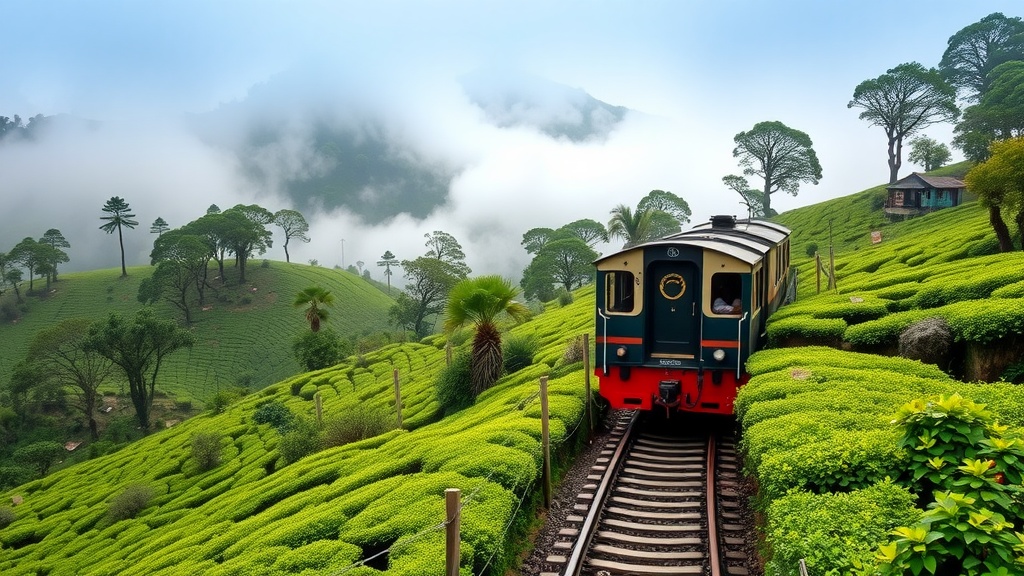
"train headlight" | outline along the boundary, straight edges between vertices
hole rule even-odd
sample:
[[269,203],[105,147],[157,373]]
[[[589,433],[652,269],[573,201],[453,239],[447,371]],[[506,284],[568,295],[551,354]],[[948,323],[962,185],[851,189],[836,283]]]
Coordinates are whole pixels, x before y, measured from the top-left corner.
[[713,353],[713,357],[716,361],[721,362],[725,359],[726,355],[725,351],[722,349],[716,349]]
[[625,358],[627,353],[627,348],[623,346],[620,346],[622,347],[617,348],[616,353],[617,357],[621,358]]

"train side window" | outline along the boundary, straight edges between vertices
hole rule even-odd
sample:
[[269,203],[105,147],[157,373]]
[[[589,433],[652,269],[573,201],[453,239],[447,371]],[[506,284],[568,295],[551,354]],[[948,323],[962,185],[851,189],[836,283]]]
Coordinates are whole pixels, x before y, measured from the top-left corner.
[[606,309],[610,312],[627,313],[633,311],[635,304],[634,294],[635,286],[635,277],[633,273],[625,271],[608,272],[605,276],[606,304]]
[[714,314],[739,314],[742,310],[742,283],[740,274],[719,272],[712,275],[710,295],[710,308]]

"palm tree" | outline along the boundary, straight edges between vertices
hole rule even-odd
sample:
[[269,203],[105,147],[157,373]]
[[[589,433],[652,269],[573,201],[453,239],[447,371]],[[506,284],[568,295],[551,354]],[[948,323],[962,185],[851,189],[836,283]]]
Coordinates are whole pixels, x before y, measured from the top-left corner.
[[496,323],[498,316],[505,314],[517,322],[525,321],[531,313],[524,304],[515,300],[518,291],[509,280],[495,274],[461,281],[450,290],[445,331],[451,332],[468,323],[474,323],[475,333],[472,346],[471,379],[475,396],[488,388],[500,377],[503,363],[500,331]]
[[123,244],[122,227],[133,228],[138,225],[138,221],[132,220],[136,215],[129,213],[130,209],[129,204],[119,197],[116,196],[109,199],[102,208],[102,211],[108,213],[108,216],[102,216],[101,220],[109,221],[99,228],[110,234],[116,229],[118,233],[121,253],[122,277],[127,277]]
[[333,305],[334,299],[333,295],[328,291],[318,286],[312,286],[304,289],[298,293],[293,305],[296,307],[307,307],[305,315],[306,320],[308,321],[313,332],[319,332],[321,321],[328,317],[328,312],[324,307]]
[[653,218],[655,211],[651,210],[639,210],[634,213],[630,207],[622,204],[611,210],[612,217],[608,224],[608,233],[610,237],[618,237],[625,240],[624,249],[653,239]]

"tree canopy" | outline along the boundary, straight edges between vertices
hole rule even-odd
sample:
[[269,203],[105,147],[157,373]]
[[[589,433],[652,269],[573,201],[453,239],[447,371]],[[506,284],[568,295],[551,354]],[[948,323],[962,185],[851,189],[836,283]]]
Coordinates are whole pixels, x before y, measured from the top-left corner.
[[473,323],[475,331],[472,347],[471,376],[475,396],[487,389],[500,377],[503,363],[500,331],[496,321],[501,316],[507,316],[518,323],[524,321],[531,315],[525,305],[515,300],[518,292],[511,282],[499,276],[491,275],[461,281],[449,292],[445,330],[451,332],[468,323]]
[[[1018,234],[1024,234],[1024,136],[992,143],[989,159],[973,167],[966,175],[965,182],[968,188],[978,195],[980,203],[989,209],[991,223],[995,231],[1002,251],[1012,251],[1012,240],[1001,215],[1003,210],[1015,215],[1014,219],[1018,228]],[[1022,236],[1022,249],[1024,249],[1024,236]]]
[[848,108],[862,108],[859,118],[868,121],[871,125],[882,127],[887,137],[889,176],[889,184],[896,182],[902,162],[902,148],[904,139],[935,123],[955,121],[959,115],[955,89],[945,81],[936,69],[926,69],[916,61],[898,65],[877,78],[865,80],[856,87]]
[[814,150],[812,140],[806,133],[789,127],[779,121],[766,121],[756,124],[751,130],[739,133],[733,138],[736,145],[733,151],[733,156],[739,159],[739,165],[744,168],[743,173],[748,176],[757,176],[763,180],[761,204],[765,213],[771,213],[771,195],[781,190],[795,196],[801,183],[818,184],[822,176],[822,169]]
[[310,238],[308,237],[309,225],[301,213],[297,211],[289,209],[283,209],[273,214],[273,222],[283,230],[285,238],[283,246],[286,257],[286,262],[290,262],[290,256],[288,250],[289,240],[295,239],[305,243],[310,243]]
[[911,151],[907,159],[922,166],[926,172],[934,170],[943,166],[951,160],[951,153],[948,147],[944,144],[936,141],[926,136],[920,136],[909,141]]
[[121,257],[122,277],[127,276],[125,260],[122,228],[127,227],[133,229],[138,225],[138,221],[134,220],[135,215],[130,212],[130,207],[128,203],[118,196],[113,196],[104,205],[101,210],[109,215],[99,218],[107,222],[99,228],[111,235],[116,230],[118,234]]
[[949,38],[946,49],[939,64],[939,69],[945,79],[952,85],[965,92],[968,100],[978,100],[988,90],[991,80],[990,73],[999,65],[1012,60],[1024,60],[1024,24],[1020,17],[1007,18],[999,12],[988,15],[977,22],[963,28]]
[[190,347],[194,344],[195,337],[190,331],[178,327],[174,322],[156,317],[150,308],[142,308],[131,318],[115,313],[110,314],[106,320],[97,322],[91,325],[83,348],[94,351],[113,362],[124,374],[129,384],[130,394],[140,426],[147,431],[150,425],[149,419],[159,370],[165,357],[181,348]]

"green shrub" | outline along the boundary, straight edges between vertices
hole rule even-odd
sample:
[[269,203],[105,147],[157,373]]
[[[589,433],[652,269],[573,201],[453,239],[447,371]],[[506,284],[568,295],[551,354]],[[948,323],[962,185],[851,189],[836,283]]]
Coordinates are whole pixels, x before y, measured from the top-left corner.
[[154,491],[150,486],[136,484],[127,486],[124,491],[112,498],[108,506],[108,516],[111,521],[115,522],[128,519],[133,518],[140,512],[147,507],[153,497]]
[[562,364],[572,364],[582,362],[584,358],[584,339],[582,335],[576,335],[575,337],[571,338],[567,344],[562,356]]
[[767,329],[769,346],[777,346],[790,339],[797,339],[815,343],[830,342],[837,343],[841,342],[848,323],[841,319],[817,319],[804,316],[799,316],[784,319],[770,324]]
[[1010,574],[1018,572],[1022,538],[1014,533],[1019,514],[1020,483],[1024,475],[1024,447],[1019,439],[1004,439],[993,415],[978,404],[956,394],[907,403],[898,411],[895,421],[901,428],[900,446],[909,454],[908,481],[929,504],[925,513],[913,524],[895,529],[892,541],[877,548],[878,573],[887,576],[921,572],[922,566],[934,574]]
[[298,415],[292,421],[288,429],[282,436],[278,444],[278,451],[286,463],[293,463],[306,456],[314,453],[322,449],[323,445],[319,430],[314,421]]
[[215,414],[223,413],[227,407],[236,402],[244,396],[244,392],[237,389],[230,389],[217,392],[211,400],[209,406],[210,411]]
[[815,494],[804,491],[795,491],[776,500],[768,507],[765,537],[771,544],[770,558],[765,568],[765,574],[795,574],[800,560],[805,559],[810,575],[850,574],[854,568],[870,562],[872,558],[871,549],[895,527],[915,519],[920,512],[914,508],[914,498],[907,490],[888,481],[883,481],[860,490],[835,494]]
[[512,374],[532,364],[533,357],[539,349],[540,345],[538,338],[533,334],[520,335],[518,334],[512,334],[505,338],[503,345],[503,369],[506,374]]
[[818,244],[815,242],[811,242],[806,246],[805,252],[808,257],[813,257],[818,251]]
[[573,303],[574,298],[572,293],[563,289],[559,293],[557,299],[560,306],[564,307],[569,305]]
[[17,517],[13,509],[9,507],[2,507],[0,510],[0,529],[5,528],[15,521]]
[[255,424],[270,424],[279,430],[286,428],[291,423],[293,416],[290,410],[278,401],[270,401],[256,409],[253,415],[252,419]]
[[471,356],[467,351],[454,354],[451,364],[441,369],[437,379],[435,388],[438,401],[447,416],[472,405],[474,400],[471,376]]
[[318,386],[312,383],[306,383],[300,390],[298,395],[301,398],[308,401],[312,400],[318,390]]
[[307,371],[319,370],[337,364],[343,358],[341,342],[336,332],[328,327],[315,332],[311,331],[305,331],[293,341],[293,352],[296,359]]
[[222,438],[221,434],[214,432],[204,432],[193,434],[191,443],[192,456],[195,461],[199,471],[207,471],[212,469],[220,464],[222,449]]
[[340,446],[380,435],[395,427],[397,422],[395,417],[387,414],[380,410],[357,407],[345,412],[342,416],[326,420],[323,429],[323,441],[324,447]]

